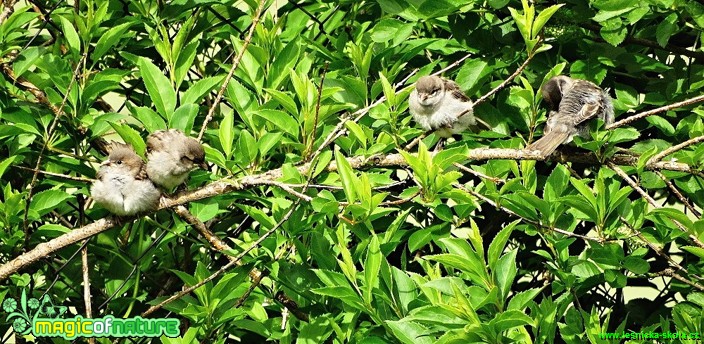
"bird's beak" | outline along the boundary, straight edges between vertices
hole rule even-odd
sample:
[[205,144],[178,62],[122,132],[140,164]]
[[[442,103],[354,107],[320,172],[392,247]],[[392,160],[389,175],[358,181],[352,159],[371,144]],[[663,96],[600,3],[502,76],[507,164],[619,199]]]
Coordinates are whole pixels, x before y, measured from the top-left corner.
[[107,160],[103,162],[99,165],[102,166],[110,166],[113,164],[109,161],[111,160]]
[[210,170],[210,167],[207,162],[204,161],[197,165],[201,168],[207,171],[208,170]]

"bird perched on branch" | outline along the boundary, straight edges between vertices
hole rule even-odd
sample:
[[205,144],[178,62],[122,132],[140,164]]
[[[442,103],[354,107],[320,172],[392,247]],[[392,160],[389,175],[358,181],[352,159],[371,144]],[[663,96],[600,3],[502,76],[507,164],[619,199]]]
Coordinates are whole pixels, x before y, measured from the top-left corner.
[[436,76],[423,76],[417,80],[409,99],[409,110],[415,121],[419,123],[421,127],[427,131],[434,130],[441,137],[448,138],[455,134],[460,134],[469,128],[473,131],[478,131],[477,122],[491,129],[489,125],[475,116],[473,112],[473,103],[462,91],[456,82]]
[[546,82],[542,89],[542,95],[549,108],[549,116],[544,129],[544,136],[535,142],[526,147],[526,150],[533,150],[540,151],[542,156],[550,156],[559,145],[571,142],[576,134],[588,140],[589,136],[589,120],[596,118],[602,119],[607,125],[614,122],[614,112],[612,102],[608,93],[593,83],[585,80],[571,78],[563,75],[559,75],[552,78]]
[[146,170],[149,177],[154,183],[167,189],[171,189],[178,185],[182,184],[187,178],[191,170],[198,166],[205,169],[208,168],[204,160],[205,154],[202,145],[195,139],[187,136],[179,130],[173,129],[156,131],[147,137],[147,156],[148,160]]
[[120,216],[127,216],[155,209],[159,203],[160,192],[148,178],[142,158],[135,153],[131,146],[113,142],[110,146],[111,150],[107,160],[102,163],[97,174],[97,179],[91,187],[91,195],[94,200],[113,214]]

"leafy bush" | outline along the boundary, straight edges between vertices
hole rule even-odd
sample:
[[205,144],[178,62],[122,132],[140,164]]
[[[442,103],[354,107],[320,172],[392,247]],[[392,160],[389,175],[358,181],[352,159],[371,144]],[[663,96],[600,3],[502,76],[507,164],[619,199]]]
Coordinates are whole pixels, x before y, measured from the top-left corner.
[[[696,1],[572,0],[559,4],[511,0],[245,1],[89,1],[6,2],[0,14],[1,79],[0,96],[0,225],[0,300],[47,296],[81,316],[172,317],[181,319],[181,339],[162,338],[162,343],[275,341],[304,343],[605,342],[601,332],[699,332],[702,325],[702,232],[704,131],[702,102],[704,5]],[[125,141],[144,156],[146,135],[163,128],[178,128],[203,141],[211,171],[193,171],[186,190],[165,198],[158,212],[119,222],[89,200],[89,186],[99,162],[105,159],[105,140]],[[558,73],[589,80],[611,90],[618,122],[608,127],[594,123],[591,140],[581,140],[546,160],[520,149],[540,136],[546,116],[539,89],[546,80]],[[453,139],[440,151],[432,149],[438,138],[431,133],[410,150],[404,149],[423,134],[407,112],[407,99],[416,78],[442,70],[474,100],[487,95],[474,111],[494,129]],[[13,323],[9,319],[0,325],[4,335]]]

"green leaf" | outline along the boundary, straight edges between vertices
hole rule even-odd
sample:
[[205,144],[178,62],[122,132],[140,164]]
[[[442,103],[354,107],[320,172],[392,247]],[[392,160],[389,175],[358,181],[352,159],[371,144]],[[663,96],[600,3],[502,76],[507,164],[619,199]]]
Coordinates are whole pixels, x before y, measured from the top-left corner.
[[296,104],[292,97],[288,94],[274,89],[265,88],[264,90],[276,101],[290,114],[298,114],[298,109]]
[[234,115],[232,111],[229,111],[224,114],[224,117],[220,124],[220,127],[218,131],[218,135],[223,152],[228,160],[232,155],[232,148],[234,141]]
[[619,18],[612,18],[603,22],[601,18],[597,19],[595,16],[595,21],[602,21],[602,27],[600,31],[602,38],[613,46],[617,46],[621,44],[624,40],[627,34],[627,26],[623,24]]
[[427,329],[416,322],[400,320],[401,321],[393,321],[387,320],[386,323],[391,330],[396,339],[400,342],[406,344],[431,344],[434,342],[426,335]]
[[667,136],[674,136],[675,132],[675,129],[671,123],[665,119],[659,116],[646,116],[646,121],[653,125],[653,126],[657,128]]
[[510,251],[497,260],[495,265],[490,265],[497,285],[501,292],[500,297],[503,301],[507,299],[517,272],[516,261],[517,250],[515,249]]
[[224,76],[215,76],[211,77],[207,77],[200,80],[189,86],[189,88],[185,91],[181,97],[181,104],[199,104],[204,97],[218,85],[220,85],[224,79]]
[[514,221],[507,226],[502,229],[495,237],[489,246],[488,253],[488,263],[490,267],[494,267],[505,247],[512,232],[515,227],[520,221]]
[[144,157],[146,149],[146,145],[144,141],[136,130],[126,124],[118,124],[110,122],[111,127],[116,131],[125,142],[133,147],[136,153],[142,157]]
[[199,44],[199,40],[195,40],[190,43],[178,54],[178,58],[175,62],[175,67],[172,73],[172,79],[174,80],[175,88],[178,89],[189,71],[193,65],[193,61],[196,55],[198,46]]
[[[267,84],[271,90],[279,88],[286,78],[289,77],[289,70],[293,69],[298,61],[301,54],[301,44],[299,39],[293,39],[276,55],[267,76]],[[292,111],[291,113],[296,113],[296,111]]]
[[32,201],[30,206],[30,210],[35,211],[40,215],[44,215],[55,209],[58,205],[67,200],[73,197],[64,191],[51,189],[53,190],[46,190],[38,193],[33,196]]
[[645,274],[649,272],[650,266],[648,262],[642,258],[638,257],[630,256],[626,257],[623,265],[632,272],[636,274]]
[[235,151],[238,153],[235,157],[238,162],[242,165],[247,165],[253,161],[256,157],[259,149],[257,143],[252,134],[251,134],[246,130],[241,130],[237,139],[237,145]]
[[102,35],[101,35],[91,56],[91,60],[94,61],[94,64],[98,62],[108,50],[112,48],[116,44],[124,37],[124,33],[133,25],[133,22],[126,22],[110,28]]
[[354,173],[349,163],[339,150],[335,150],[335,159],[337,168],[347,200],[351,204],[357,201],[359,199],[357,197],[356,186],[358,179]]
[[378,238],[376,235],[372,235],[369,245],[367,248],[367,255],[364,263],[365,289],[364,297],[367,304],[371,304],[374,287],[378,284],[379,274],[382,262],[382,256]]
[[189,204],[191,213],[199,219],[200,221],[205,222],[210,220],[216,216],[219,210],[218,204],[213,202],[209,203],[204,203],[194,202]]
[[478,88],[478,82],[492,72],[493,68],[489,67],[488,63],[480,59],[475,59],[465,62],[459,71],[456,78],[456,82],[459,84],[461,89],[466,90],[474,90]]
[[12,156],[8,158],[3,160],[4,161],[0,162],[0,178],[1,178],[8,166],[14,161],[17,156]]
[[185,133],[190,133],[193,127],[195,119],[198,113],[199,109],[197,105],[193,104],[184,104],[174,111],[174,113],[169,122],[169,127],[182,130]]
[[138,65],[140,73],[151,99],[158,113],[165,119],[170,120],[176,105],[176,94],[171,85],[170,81],[162,72],[159,68],[155,66],[152,62],[145,58],[140,58]]
[[566,189],[569,181],[570,173],[568,169],[562,164],[558,164],[550,175],[547,179],[544,188],[543,197],[546,201],[551,202],[556,201],[563,193]]
[[152,133],[158,130],[162,130],[168,128],[165,122],[156,112],[149,108],[145,107],[133,107],[128,105],[133,115],[143,124],[145,129],[149,132]]
[[363,148],[367,148],[367,137],[362,128],[356,123],[352,121],[346,121],[345,125],[355,139],[361,144]]
[[543,27],[547,22],[564,4],[559,4],[557,5],[553,5],[549,7],[542,10],[533,23],[532,30],[532,37],[537,37]]
[[80,54],[81,48],[81,41],[78,34],[75,29],[73,25],[66,17],[60,16],[60,20],[62,25],[63,30],[63,34],[67,42],[72,55],[77,58]]
[[656,39],[658,43],[661,47],[665,47],[672,36],[678,29],[676,24],[678,19],[677,13],[671,13],[659,23],[656,29]]
[[277,110],[267,109],[262,109],[254,112],[255,115],[273,125],[273,126],[297,139],[299,132],[299,123],[290,115],[285,112]]

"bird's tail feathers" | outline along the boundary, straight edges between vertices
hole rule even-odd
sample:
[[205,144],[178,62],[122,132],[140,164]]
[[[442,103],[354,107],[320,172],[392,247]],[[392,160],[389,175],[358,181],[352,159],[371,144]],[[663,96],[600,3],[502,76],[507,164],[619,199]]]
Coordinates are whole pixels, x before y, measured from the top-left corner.
[[553,153],[557,148],[560,145],[569,137],[569,134],[564,132],[553,132],[555,131],[549,133],[525,148],[527,150],[533,150],[540,151],[541,155],[546,157]]

